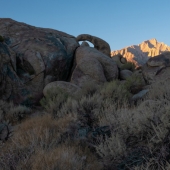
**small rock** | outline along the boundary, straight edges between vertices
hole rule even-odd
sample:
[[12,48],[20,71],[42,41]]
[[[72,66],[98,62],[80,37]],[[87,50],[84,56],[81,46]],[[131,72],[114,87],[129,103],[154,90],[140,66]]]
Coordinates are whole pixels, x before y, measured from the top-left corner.
[[121,80],[125,80],[131,76],[133,72],[129,70],[121,70],[120,73],[120,78]]
[[149,89],[145,89],[141,91],[133,96],[131,100],[134,101],[135,101],[144,97],[149,91]]
[[56,81],[52,82],[46,85],[44,89],[43,88],[43,92],[44,96],[47,96],[47,93],[48,91],[53,89],[54,91],[55,94],[55,90],[56,88],[60,88],[62,89],[71,95],[74,93],[74,94],[80,90],[80,88],[74,84],[68,82],[62,81]]

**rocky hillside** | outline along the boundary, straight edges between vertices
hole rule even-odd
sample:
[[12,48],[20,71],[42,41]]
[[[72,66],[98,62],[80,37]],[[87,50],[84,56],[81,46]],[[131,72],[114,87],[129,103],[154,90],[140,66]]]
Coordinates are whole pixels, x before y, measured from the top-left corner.
[[155,39],[149,39],[151,40],[147,40],[138,45],[134,45],[124,48],[120,50],[110,52],[112,57],[120,53],[124,57],[128,60],[126,61],[130,61],[134,63],[136,64],[134,65],[141,65],[145,64],[149,57],[153,57],[157,55],[161,54],[166,51],[170,51],[170,46],[167,45],[161,42],[159,42]]
[[[63,32],[51,29],[36,27],[9,19],[0,19],[0,170],[42,170],[46,169],[69,170],[142,170],[146,169],[151,170],[170,170],[170,92],[169,88],[170,80],[170,51],[154,56],[163,51],[170,50],[154,40],[147,41],[139,46],[134,46],[127,48],[139,56],[145,56],[154,55],[139,69],[135,69],[133,64],[129,63],[122,55],[118,55],[112,58],[109,44],[100,38],[87,34],[81,34],[76,37]],[[92,43],[95,46],[91,48],[87,41]],[[79,41],[83,41],[81,45]]]
[[[0,99],[5,100],[14,101],[15,104],[32,105],[37,104],[43,95],[43,90],[46,84],[48,89],[55,84],[55,87],[58,85],[67,86],[70,90],[72,86],[73,91],[80,88],[84,83],[94,81],[98,83],[103,83],[118,78],[118,71],[117,64],[111,59],[110,54],[111,52],[109,44],[100,38],[85,34],[80,34],[77,38],[66,33],[56,30],[45,28],[40,28],[6,18],[0,18],[0,95]],[[89,47],[87,42],[80,46],[78,41],[85,41],[87,40],[94,44],[94,48]],[[55,82],[52,86],[51,83],[58,81],[56,86]],[[68,83],[64,82],[71,81]]]

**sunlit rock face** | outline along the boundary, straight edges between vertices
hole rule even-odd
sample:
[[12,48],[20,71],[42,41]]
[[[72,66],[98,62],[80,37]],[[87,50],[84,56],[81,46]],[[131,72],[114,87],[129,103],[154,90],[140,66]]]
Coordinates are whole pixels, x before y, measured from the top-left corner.
[[45,85],[53,81],[65,81],[68,79],[72,65],[75,50],[79,45],[76,38],[63,32],[51,29],[41,28],[36,27],[9,19],[0,19],[0,36],[4,38],[0,42],[0,99],[7,100],[11,100],[16,103],[23,104],[32,104],[38,102],[42,96],[42,92]]
[[152,57],[156,56],[160,54],[161,54],[166,51],[170,51],[170,46],[167,45],[161,42],[159,42],[155,39],[152,39],[145,41],[138,45],[134,45],[124,48],[120,50],[110,52],[112,57],[120,53],[124,57],[129,61],[135,63],[136,66],[140,66],[146,63],[149,58]]

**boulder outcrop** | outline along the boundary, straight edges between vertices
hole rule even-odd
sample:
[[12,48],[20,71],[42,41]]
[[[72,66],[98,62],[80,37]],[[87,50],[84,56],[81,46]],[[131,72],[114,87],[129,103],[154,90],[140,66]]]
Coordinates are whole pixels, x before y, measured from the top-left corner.
[[121,80],[125,80],[133,74],[133,72],[129,70],[121,70],[120,73],[120,78]]
[[26,23],[17,22],[11,19],[0,19],[0,34],[3,39],[0,43],[0,54],[1,62],[0,67],[1,93],[0,98],[7,100],[12,100],[16,103],[30,104],[35,103],[41,98],[43,89],[45,85],[53,81],[61,80],[66,81],[68,78],[71,69],[75,50],[79,45],[74,37],[63,32],[51,29],[41,28],[36,27],[25,24]]
[[100,38],[87,34],[82,34],[78,36],[77,37],[77,41],[86,41],[86,40],[90,42],[94,45],[94,49],[95,48],[106,55],[110,57],[111,51],[110,46],[107,42]]
[[[22,23],[9,19],[0,19],[0,88],[0,99],[9,101],[12,100],[15,104],[33,105],[39,102],[43,95],[47,97],[47,91],[53,88],[60,88],[69,93],[72,94],[80,91],[83,86],[89,82],[100,84],[118,79],[122,80],[126,80],[136,73],[132,70],[128,69],[128,59],[123,56],[124,55],[118,54],[112,58],[110,56],[110,46],[106,41],[94,36],[86,34],[81,34],[76,38],[63,32],[51,29],[39,28]],[[169,78],[170,60],[170,52],[165,52],[160,55],[150,58],[144,66],[142,66],[142,74],[147,84],[151,84],[155,79],[164,79]],[[133,86],[129,89],[132,94],[136,94],[143,90],[145,82],[139,85]],[[89,46],[89,44],[85,41],[89,41],[94,44],[94,48]],[[151,48],[155,40],[148,45]],[[78,41],[84,41],[80,46]],[[159,77],[163,74],[162,78]]]
[[92,47],[89,47],[86,42],[86,44],[83,43],[80,47],[78,47],[75,54],[76,66],[72,74],[71,81],[72,83],[77,85],[81,87],[86,83],[90,81],[93,81],[99,84],[104,82],[113,80],[118,78],[118,68],[116,62],[114,61],[109,57],[103,53]]
[[142,67],[142,73],[144,78],[148,84],[150,84],[154,82],[155,81],[163,81],[167,79],[169,79],[170,75],[170,71],[169,73],[170,67],[170,52],[166,52],[162,54],[161,54],[149,59],[146,64]]

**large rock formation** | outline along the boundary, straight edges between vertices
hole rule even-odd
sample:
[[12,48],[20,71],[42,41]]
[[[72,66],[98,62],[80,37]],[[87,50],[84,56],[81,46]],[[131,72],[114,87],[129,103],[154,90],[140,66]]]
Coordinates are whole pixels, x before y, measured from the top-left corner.
[[127,59],[127,61],[133,62],[136,66],[140,66],[146,63],[149,58],[161,54],[166,51],[170,51],[170,46],[168,46],[165,44],[161,42],[158,42],[156,39],[153,39],[145,41],[138,45],[134,45],[124,48],[120,50],[110,52],[112,57],[118,54],[120,54]]
[[[122,81],[133,75],[132,71],[126,70],[121,70],[122,67],[127,64],[127,60],[120,55],[117,55],[113,60],[110,56],[110,47],[108,43],[101,39],[92,35],[84,34],[79,35],[77,38],[62,32],[51,29],[39,28],[35,27],[9,19],[0,19],[0,94],[0,99],[12,101],[17,104],[33,105],[39,102],[43,95],[47,97],[47,91],[54,88],[62,89],[70,93],[75,93],[81,90],[81,88],[89,82],[93,82],[97,84],[100,84],[120,78]],[[160,57],[154,57],[158,60],[149,60],[146,67],[146,71],[148,67],[159,67],[158,72],[165,67],[169,67],[168,61],[169,63],[169,55],[167,52],[166,56]],[[89,41],[94,44],[94,48],[89,46],[89,44],[84,41]],[[148,76],[143,68],[143,73],[146,81]],[[84,40],[81,47],[77,41],[81,41]]]
[[154,82],[163,81],[164,81],[170,78],[170,52],[163,52],[165,53],[161,54],[149,59],[146,64],[142,67],[142,73],[144,78],[148,84],[150,84]]
[[0,68],[0,99],[8,100],[12,100],[16,103],[27,104],[32,104],[37,102],[41,98],[43,89],[45,85],[53,81],[62,80],[66,81],[68,79],[72,65],[75,50],[79,45],[74,37],[65,33],[51,29],[39,28],[15,21],[11,19],[0,19],[0,34],[1,38],[0,45],[0,61],[1,59]]
[[111,51],[110,46],[107,42],[100,38],[87,34],[82,34],[78,36],[77,37],[77,41],[86,41],[86,40],[90,42],[94,45],[94,49],[95,48],[106,55],[110,57],[110,55]]
[[94,81],[94,82],[99,84],[104,82],[113,80],[118,78],[118,68],[116,62],[114,61],[109,57],[103,53],[92,47],[89,47],[87,43],[83,43],[80,47],[77,48],[75,55],[76,62],[76,66],[72,74],[71,81],[71,83],[75,84],[81,87],[85,84],[85,83]]

